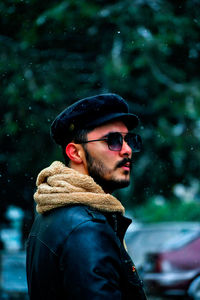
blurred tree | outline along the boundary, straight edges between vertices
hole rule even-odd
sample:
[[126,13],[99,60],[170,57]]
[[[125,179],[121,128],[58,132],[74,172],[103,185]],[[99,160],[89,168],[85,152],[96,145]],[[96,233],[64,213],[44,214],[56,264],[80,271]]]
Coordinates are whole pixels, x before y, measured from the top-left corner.
[[143,203],[154,195],[161,195],[169,199],[174,198],[174,188],[178,182],[189,187],[200,175],[200,153],[199,149],[200,131],[200,90],[198,65],[200,48],[199,38],[200,20],[200,0],[189,1],[143,0],[132,1],[128,0],[113,1],[109,0],[85,1],[71,0],[65,1],[9,0],[0,4],[0,60],[1,94],[0,108],[2,116],[0,134],[1,147],[0,162],[1,197],[0,212],[2,221],[7,206],[12,203],[20,206],[28,212],[33,211],[32,195],[34,190],[37,173],[53,160],[62,159],[61,152],[52,142],[49,136],[49,128],[52,121],[58,113],[68,105],[83,97],[105,92],[115,92],[127,99],[133,112],[140,116],[141,122],[139,130],[144,140],[143,152],[135,157],[133,172],[134,181],[128,189],[116,192],[120,198],[126,194],[127,205]]

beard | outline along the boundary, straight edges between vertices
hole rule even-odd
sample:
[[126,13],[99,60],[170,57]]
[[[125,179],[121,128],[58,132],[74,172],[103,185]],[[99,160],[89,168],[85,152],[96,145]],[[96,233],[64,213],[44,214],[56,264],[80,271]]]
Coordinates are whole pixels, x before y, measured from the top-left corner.
[[[94,179],[94,181],[102,187],[104,191],[111,192],[115,191],[113,190],[124,188],[128,186],[130,182],[130,180],[125,180],[127,179],[122,180],[118,180],[113,177],[109,179],[106,178],[106,175],[110,173],[122,165],[122,163],[118,164],[114,169],[110,169],[105,166],[102,162],[101,160],[92,157],[87,150],[85,146],[84,148],[87,162],[88,172],[90,176]],[[128,176],[128,171],[127,174]]]

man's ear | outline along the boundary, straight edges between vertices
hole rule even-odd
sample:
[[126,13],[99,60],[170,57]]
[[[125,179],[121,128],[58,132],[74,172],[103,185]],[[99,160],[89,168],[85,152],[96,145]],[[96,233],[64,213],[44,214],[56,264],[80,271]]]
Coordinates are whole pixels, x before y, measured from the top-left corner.
[[82,151],[83,151],[81,146],[79,145],[81,144],[70,143],[66,146],[65,151],[70,160],[74,162],[74,163],[81,164],[83,162],[82,157]]

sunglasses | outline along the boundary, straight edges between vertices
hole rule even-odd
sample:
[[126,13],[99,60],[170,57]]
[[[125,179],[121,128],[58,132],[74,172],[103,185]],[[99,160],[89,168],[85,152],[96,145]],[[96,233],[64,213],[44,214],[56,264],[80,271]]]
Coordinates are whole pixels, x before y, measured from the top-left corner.
[[91,140],[87,141],[82,141],[79,143],[86,143],[100,141],[104,141],[107,143],[108,147],[111,151],[121,151],[123,145],[123,141],[125,141],[129,146],[132,150],[134,152],[139,152],[141,151],[142,141],[141,137],[137,134],[131,133],[124,134],[120,132],[110,132],[109,134],[104,137],[100,139]]

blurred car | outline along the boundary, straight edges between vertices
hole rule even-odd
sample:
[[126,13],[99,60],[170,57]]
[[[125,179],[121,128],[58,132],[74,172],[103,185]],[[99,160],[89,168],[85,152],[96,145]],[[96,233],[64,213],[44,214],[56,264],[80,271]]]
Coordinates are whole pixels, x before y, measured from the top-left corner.
[[128,249],[128,251],[136,264],[138,269],[143,269],[144,263],[145,258],[147,253],[154,253],[161,249],[165,249],[167,246],[173,248],[175,241],[180,243],[185,242],[189,239],[194,235],[194,236],[200,232],[200,222],[172,222],[150,223],[139,223],[133,222],[129,227],[126,236],[126,242]]
[[[153,239],[160,236],[160,241],[154,240],[151,241],[158,246],[151,249],[148,245],[148,239],[144,242],[143,246],[148,248],[144,255],[142,265],[140,265],[140,275],[144,282],[145,288],[148,294],[156,296],[167,296],[173,299],[180,297],[183,299],[191,299],[200,300],[200,227],[199,223],[178,223],[176,224],[169,224],[153,230],[149,231],[149,239]],[[142,235],[144,236],[148,230],[146,230]]]

